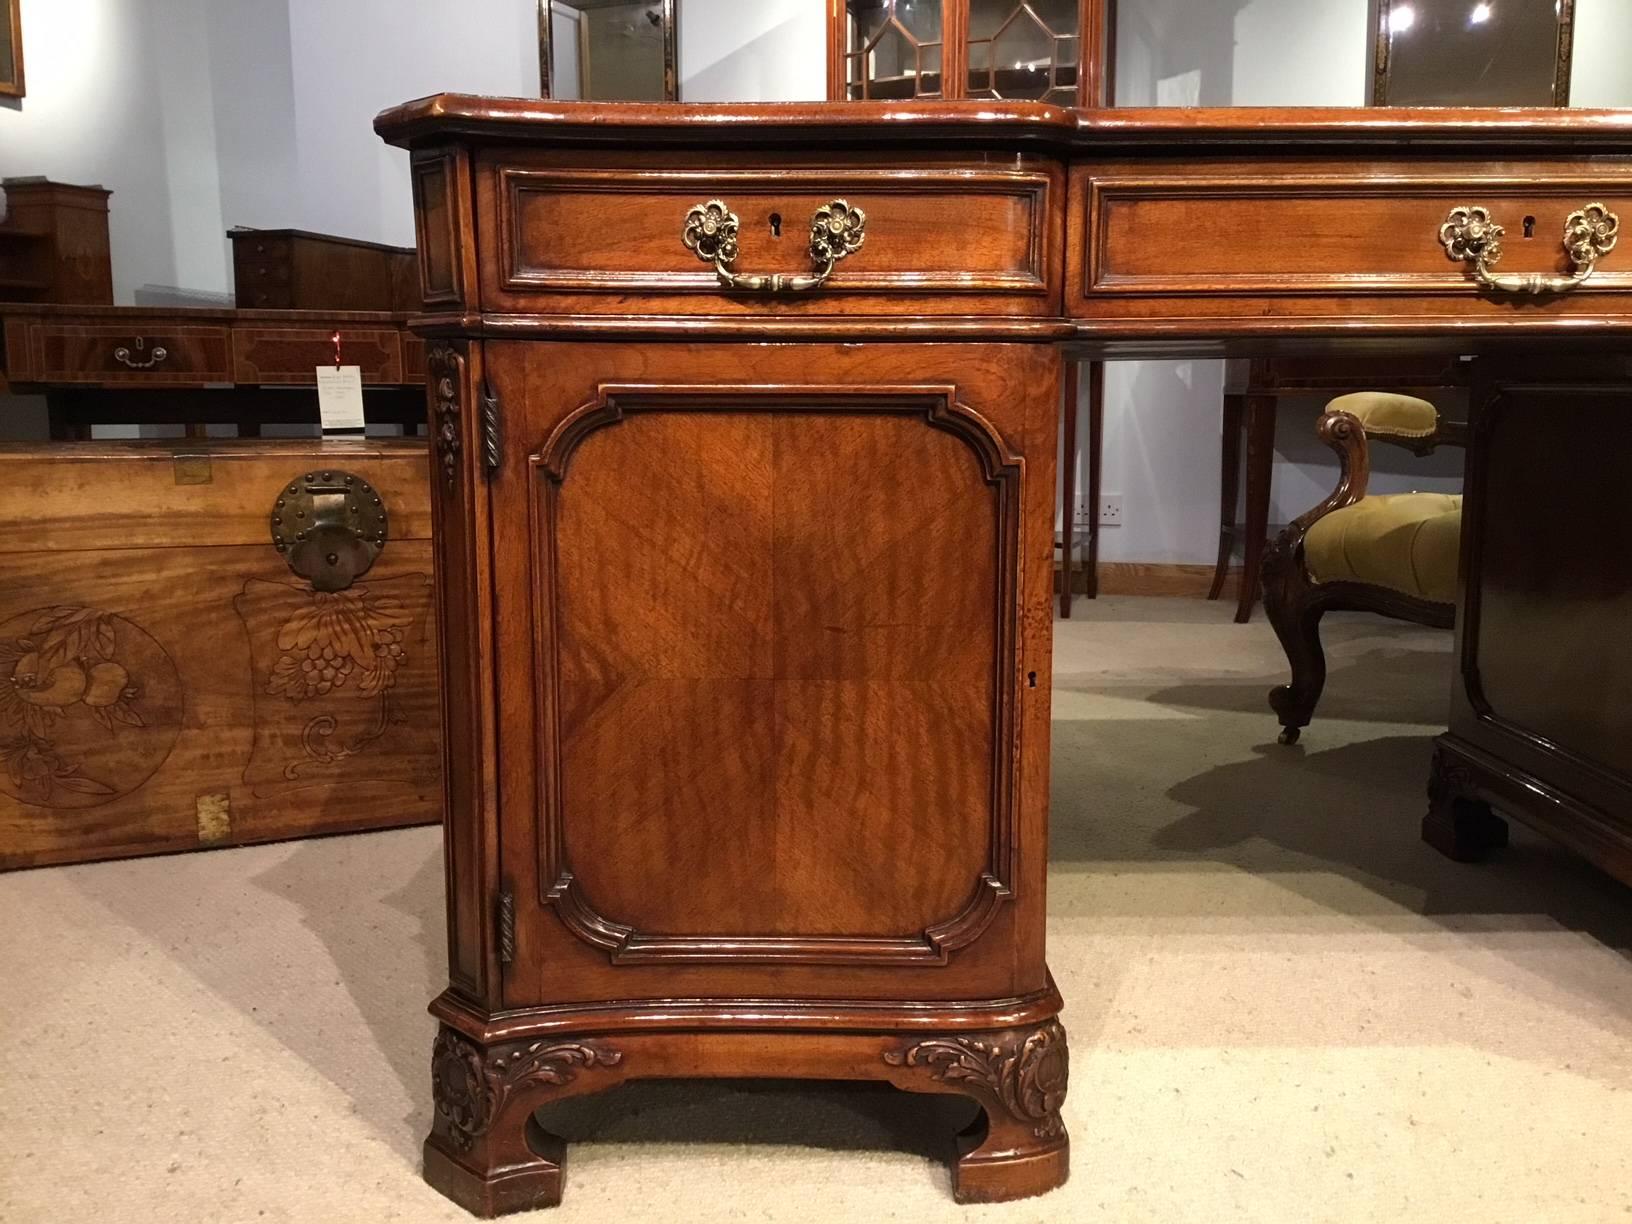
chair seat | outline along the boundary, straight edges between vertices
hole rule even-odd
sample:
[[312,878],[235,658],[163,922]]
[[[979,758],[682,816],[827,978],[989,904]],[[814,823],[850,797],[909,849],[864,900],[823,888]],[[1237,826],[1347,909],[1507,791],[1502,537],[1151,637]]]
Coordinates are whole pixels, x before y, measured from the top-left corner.
[[1305,567],[1315,582],[1349,581],[1375,585],[1432,602],[1453,603],[1456,599],[1462,496],[1426,492],[1388,495],[1368,495],[1355,504],[1329,513],[1310,527],[1304,539]]

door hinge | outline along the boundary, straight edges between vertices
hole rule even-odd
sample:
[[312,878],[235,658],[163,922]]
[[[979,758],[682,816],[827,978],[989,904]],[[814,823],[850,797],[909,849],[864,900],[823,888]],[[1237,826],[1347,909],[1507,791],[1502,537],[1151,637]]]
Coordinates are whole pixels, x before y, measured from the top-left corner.
[[481,423],[483,439],[483,458],[486,471],[490,478],[500,467],[502,442],[500,402],[495,392],[484,382],[481,397]]
[[513,891],[505,889],[499,893],[497,901],[497,928],[498,958],[501,964],[513,963],[515,951],[515,904]]

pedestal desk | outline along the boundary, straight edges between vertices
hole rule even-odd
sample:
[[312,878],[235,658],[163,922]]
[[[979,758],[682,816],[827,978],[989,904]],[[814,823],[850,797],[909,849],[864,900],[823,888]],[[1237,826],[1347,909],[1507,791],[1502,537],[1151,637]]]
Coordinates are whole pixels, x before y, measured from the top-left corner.
[[[1450,352],[1621,343],[1632,330],[1632,262],[1609,253],[1608,211],[1632,209],[1632,121],[1610,112],[1079,111],[1032,104],[604,105],[436,96],[382,114],[377,130],[411,151],[429,362],[446,748],[449,989],[438,999],[426,1178],[481,1215],[557,1201],[563,1148],[532,1117],[542,1103],[644,1077],[763,1076],[882,1080],[913,1092],[967,1094],[984,1108],[953,1164],[956,1197],[981,1202],[1045,1192],[1067,1176],[1066,1039],[1044,955],[1054,480],[1062,358],[1417,348]],[[1489,222],[1508,227],[1499,260]]]

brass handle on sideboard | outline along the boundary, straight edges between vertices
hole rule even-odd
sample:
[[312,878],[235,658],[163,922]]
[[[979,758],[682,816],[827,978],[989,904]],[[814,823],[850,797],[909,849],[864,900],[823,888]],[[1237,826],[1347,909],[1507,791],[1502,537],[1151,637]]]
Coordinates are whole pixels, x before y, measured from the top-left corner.
[[1568,274],[1497,274],[1490,271],[1501,258],[1504,227],[1492,221],[1489,209],[1482,206],[1460,206],[1452,210],[1439,232],[1439,239],[1450,259],[1471,264],[1474,278],[1482,286],[1502,292],[1527,294],[1562,293],[1573,290],[1591,276],[1598,260],[1614,249],[1618,236],[1618,216],[1600,203],[1592,203],[1569,215],[1565,225],[1564,247],[1572,266]]
[[866,213],[838,198],[817,209],[812,218],[808,251],[815,271],[809,274],[789,274],[749,275],[736,272],[731,266],[737,258],[740,218],[718,199],[697,205],[688,212],[682,234],[682,243],[704,263],[713,263],[720,284],[730,289],[773,293],[810,291],[824,284],[838,262],[861,248],[865,239]]
[[122,346],[115,349],[113,355],[116,361],[131,369],[150,369],[162,363],[169,354],[164,347],[155,345],[145,358],[141,356],[147,348],[145,338],[138,336],[135,341],[136,356],[133,356],[130,347]]

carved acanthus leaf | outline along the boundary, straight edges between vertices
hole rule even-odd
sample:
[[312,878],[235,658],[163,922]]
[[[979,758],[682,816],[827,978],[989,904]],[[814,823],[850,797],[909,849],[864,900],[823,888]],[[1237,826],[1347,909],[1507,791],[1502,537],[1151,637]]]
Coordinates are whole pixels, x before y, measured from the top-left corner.
[[437,1113],[445,1120],[450,1138],[460,1151],[468,1150],[491,1126],[514,1091],[540,1085],[561,1086],[572,1082],[580,1068],[616,1066],[622,1059],[622,1053],[598,1043],[537,1041],[504,1048],[485,1059],[480,1047],[457,1032],[446,1028],[440,1031],[433,1048],[432,1063],[433,1099]]
[[964,1083],[992,1095],[1016,1118],[1031,1123],[1035,1137],[1052,1140],[1065,1132],[1059,1111],[1065,1098],[1069,1072],[1069,1057],[1065,1031],[1059,1023],[1051,1020],[1036,1028],[1001,1034],[992,1039],[968,1037],[936,1038],[918,1042],[902,1051],[885,1052],[885,1061],[892,1066],[925,1067],[940,1081]]

